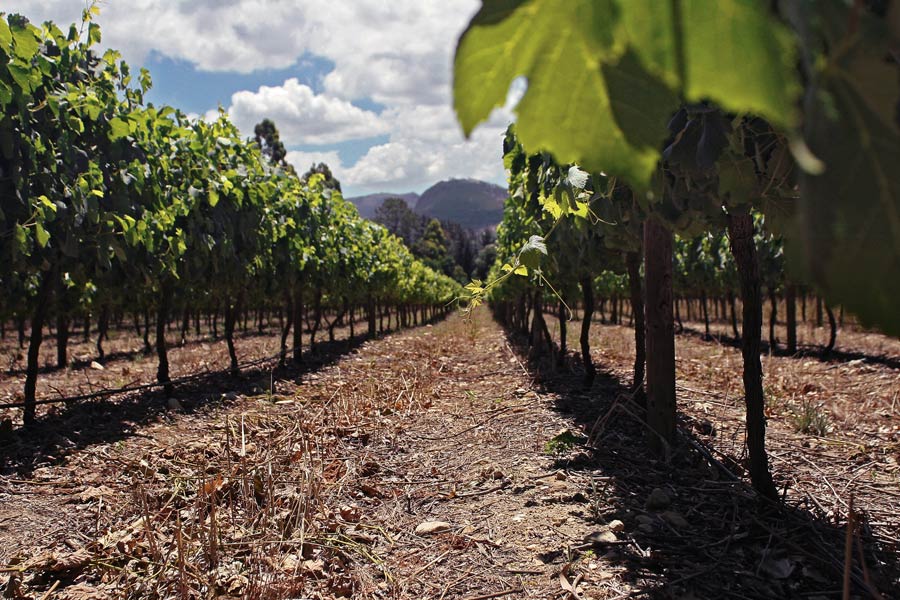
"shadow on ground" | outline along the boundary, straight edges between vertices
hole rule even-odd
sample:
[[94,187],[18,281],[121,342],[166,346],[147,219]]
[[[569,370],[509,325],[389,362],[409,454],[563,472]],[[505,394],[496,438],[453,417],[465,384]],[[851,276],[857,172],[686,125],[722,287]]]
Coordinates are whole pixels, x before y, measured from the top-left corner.
[[[112,443],[143,435],[140,431],[149,424],[167,419],[168,397],[162,390],[156,389],[83,402],[73,402],[56,405],[38,418],[35,426],[16,430],[0,443],[0,476],[29,479],[36,468],[67,463],[69,456],[97,444]],[[278,382],[297,382],[306,374],[314,372],[334,363],[358,348],[369,339],[367,335],[358,335],[350,339],[317,342],[314,350],[304,353],[302,364],[277,367],[277,361],[270,362],[271,367],[245,369],[237,376],[230,375],[227,369],[211,372],[201,378],[176,386],[175,396],[187,414],[224,408],[239,402],[242,395],[259,395],[269,392],[271,380],[275,382],[274,394],[278,394]],[[392,333],[392,329],[385,329],[376,339]]]
[[[602,525],[618,519],[626,525],[616,544],[596,544],[591,550],[606,560],[625,569],[625,578],[640,592],[618,598],[645,597],[656,599],[747,599],[842,598],[846,529],[817,518],[809,507],[763,501],[748,487],[740,456],[711,461],[714,451],[708,448],[691,432],[702,431],[703,424],[679,415],[680,439],[665,461],[649,453],[644,442],[643,408],[627,398],[629,381],[622,381],[600,365],[592,389],[584,389],[580,358],[569,356],[562,366],[553,367],[550,360],[528,363],[543,393],[556,397],[555,410],[576,421],[586,442],[558,459],[558,468],[588,476],[593,484],[585,492],[584,516]],[[877,598],[865,583],[866,575],[885,598],[900,597],[900,562],[897,548],[863,530],[864,564],[856,553],[853,572],[853,593],[860,598]],[[528,356],[527,337],[509,333],[508,338],[521,357]],[[737,474],[743,480],[734,480],[729,474]]]
[[[828,350],[824,346],[806,344],[799,347],[797,353],[791,354],[783,347],[779,346],[772,351],[772,355],[782,357],[811,358],[823,362],[840,362],[845,363],[853,361],[860,361],[866,364],[883,366],[891,369],[900,370],[900,358],[886,355],[871,355],[860,352],[848,351],[838,349]],[[739,349],[741,348],[741,339],[732,336],[715,334],[707,336],[705,332],[689,327],[683,327],[677,335],[686,335],[707,342],[713,342]],[[764,340],[761,344],[761,351],[767,355],[770,351],[770,343]]]

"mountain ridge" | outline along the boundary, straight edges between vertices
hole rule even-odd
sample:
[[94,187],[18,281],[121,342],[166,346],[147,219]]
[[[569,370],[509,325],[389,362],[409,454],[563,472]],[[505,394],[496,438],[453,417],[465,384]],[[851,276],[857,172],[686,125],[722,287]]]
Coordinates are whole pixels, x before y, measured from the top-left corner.
[[497,226],[502,219],[503,207],[507,194],[507,190],[497,185],[475,179],[450,179],[436,183],[421,194],[411,193],[379,193],[347,198],[357,207],[362,217],[372,219],[377,209],[386,198],[398,197],[404,200],[414,212],[441,220],[457,223],[467,228],[478,230]]

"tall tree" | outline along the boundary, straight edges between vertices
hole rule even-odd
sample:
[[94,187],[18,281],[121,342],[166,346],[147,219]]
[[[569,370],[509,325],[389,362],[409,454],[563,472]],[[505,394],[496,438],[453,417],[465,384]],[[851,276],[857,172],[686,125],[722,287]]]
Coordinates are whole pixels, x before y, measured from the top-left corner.
[[321,185],[326,189],[335,190],[333,191],[341,192],[341,185],[339,180],[335,178],[329,166],[325,163],[312,164],[308,170],[301,179],[305,184],[313,174],[321,174],[324,178]]
[[438,219],[431,219],[427,225],[424,232],[412,249],[414,255],[418,257],[425,264],[437,272],[451,275],[453,268],[453,261],[448,252],[449,243]]
[[407,246],[411,248],[423,233],[425,226],[424,219],[412,211],[404,199],[394,197],[385,199],[381,206],[375,210],[374,221],[384,226],[387,230],[401,238]]
[[254,127],[254,132],[255,140],[259,146],[263,155],[274,165],[283,165],[287,154],[284,144],[280,140],[280,135],[273,121],[269,119],[265,119]]

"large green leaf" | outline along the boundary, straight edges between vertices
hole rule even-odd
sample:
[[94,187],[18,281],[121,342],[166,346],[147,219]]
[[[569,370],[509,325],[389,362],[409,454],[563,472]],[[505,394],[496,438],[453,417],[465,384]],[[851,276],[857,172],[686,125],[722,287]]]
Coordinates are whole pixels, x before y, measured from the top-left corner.
[[0,49],[6,51],[12,42],[12,33],[5,19],[0,15]]
[[753,0],[682,0],[674,4],[680,7],[680,28],[684,51],[684,95],[691,103],[709,98],[725,109],[737,113],[749,112],[763,117],[775,125],[789,127],[796,122],[795,102],[801,92],[796,71],[796,55],[793,37],[785,27],[770,17],[765,1]]
[[29,61],[38,53],[40,46],[40,40],[34,31],[32,27],[18,28],[11,30],[15,43],[14,53],[20,58],[25,61]]
[[[867,23],[872,29],[829,59],[820,70],[807,102],[806,133],[809,147],[826,165],[822,175],[805,174],[802,179],[801,222],[807,260],[813,279],[823,287],[830,302],[843,304],[868,324],[876,324],[886,332],[900,336],[900,311],[896,308],[900,293],[900,132],[896,111],[900,103],[900,68],[887,61],[889,41],[874,23]],[[832,42],[843,35],[845,18],[838,14],[832,17]]]
[[523,75],[529,86],[518,108],[517,136],[528,151],[549,150],[559,163],[577,163],[592,171],[603,171],[623,177],[635,187],[646,188],[659,157],[660,145],[669,134],[665,125],[683,98],[689,101],[713,100],[732,112],[754,111],[778,124],[789,125],[794,121],[793,105],[798,93],[789,36],[780,24],[771,19],[762,3],[751,0],[676,0],[667,3],[654,0],[487,0],[460,40],[456,56],[454,90],[455,109],[467,135],[498,106],[504,104],[511,81]]

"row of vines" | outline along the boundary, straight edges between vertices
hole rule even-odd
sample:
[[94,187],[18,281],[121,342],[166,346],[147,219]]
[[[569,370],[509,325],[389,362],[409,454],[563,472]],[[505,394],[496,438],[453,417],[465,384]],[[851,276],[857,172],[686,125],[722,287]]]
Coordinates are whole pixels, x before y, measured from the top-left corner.
[[[474,305],[488,298],[506,323],[530,331],[535,348],[549,340],[542,304],[551,298],[580,298],[585,310],[581,342],[585,345],[596,289],[608,288],[610,297],[627,292],[635,325],[634,391],[645,400],[648,443],[663,454],[676,440],[675,342],[677,295],[698,299],[707,312],[710,297],[730,303],[734,333],[741,337],[750,477],[757,491],[770,498],[778,498],[765,450],[765,420],[761,361],[764,292],[774,308],[783,294],[788,313],[788,350],[796,351],[796,301],[811,291],[822,298],[834,329],[830,306],[843,305],[864,323],[892,334],[900,333],[895,302],[900,271],[900,13],[899,2],[821,0],[762,3],[745,0],[591,1],[526,0],[517,2],[486,2],[461,38],[456,53],[455,102],[459,120],[467,132],[505,101],[512,80],[524,76],[528,88],[517,108],[518,121],[504,142],[510,194],[498,240],[499,261],[487,281],[469,285]],[[593,374],[588,347],[584,349],[585,371]]]
[[83,22],[64,32],[50,22],[38,28],[19,15],[0,16],[0,198],[0,320],[30,321],[24,401],[24,424],[34,423],[39,356],[45,325],[55,320],[60,359],[64,366],[66,341],[72,320],[96,318],[101,340],[112,314],[154,314],[159,382],[171,392],[165,329],[174,314],[222,311],[232,371],[239,369],[233,334],[238,316],[252,310],[283,310],[282,362],[292,346],[294,361],[302,360],[302,324],[312,311],[313,332],[327,309],[342,317],[357,306],[366,312],[369,334],[375,334],[378,308],[393,307],[408,321],[439,312],[458,294],[458,284],[418,262],[398,238],[362,218],[321,173],[298,177],[291,167],[266,160],[258,144],[246,140],[223,113],[213,123],[190,119],[175,109],[144,102],[152,81],[147,70],[134,74],[116,51],[97,52],[101,34],[91,9],[85,10]]

